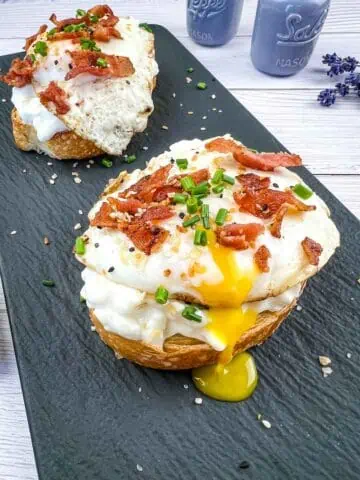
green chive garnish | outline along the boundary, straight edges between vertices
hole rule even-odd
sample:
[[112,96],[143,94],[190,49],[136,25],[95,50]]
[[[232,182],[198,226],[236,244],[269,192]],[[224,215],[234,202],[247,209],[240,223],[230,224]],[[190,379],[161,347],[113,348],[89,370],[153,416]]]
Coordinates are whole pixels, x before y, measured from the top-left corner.
[[82,255],[85,254],[85,243],[82,237],[81,238],[80,236],[76,238],[75,245],[75,251],[78,255]]
[[155,299],[157,303],[162,304],[166,304],[169,294],[168,290],[162,286],[159,286],[156,291],[155,295]]
[[96,23],[98,22],[100,17],[96,15],[92,15],[91,13],[90,18],[91,23]]
[[186,306],[182,312],[182,316],[186,319],[200,323],[202,321],[202,317],[199,314],[197,309],[193,306]]
[[232,177],[225,174],[223,176],[223,181],[229,184],[234,185],[235,183],[235,179]]
[[179,169],[186,169],[188,166],[188,160],[186,159],[178,159],[177,158],[176,163]]
[[81,38],[80,41],[81,49],[99,52],[102,50],[96,45],[96,42],[90,39],[86,38]]
[[190,214],[196,213],[196,212],[198,209],[198,201],[197,199],[193,197],[189,197],[187,201],[186,202],[187,208],[187,212]]
[[189,192],[196,186],[194,181],[191,176],[187,176],[182,178],[181,177],[180,182],[182,187],[185,191]]
[[201,208],[201,217],[203,225],[205,229],[209,229],[210,228],[209,219],[209,205],[207,204],[203,204]]
[[189,227],[199,222],[200,221],[200,217],[198,215],[194,215],[196,216],[191,217],[183,222],[183,226],[185,227]]
[[104,68],[108,67],[108,63],[106,59],[102,58],[98,58],[96,62],[97,66],[102,67],[100,68]]
[[57,28],[55,28],[57,27],[53,28],[48,32],[47,33],[47,38],[51,37],[52,36],[57,32]]
[[36,60],[36,56],[34,54],[30,54],[29,56],[33,64]]
[[69,24],[71,25],[66,25],[63,29],[64,32],[73,32],[74,30],[75,25]]
[[124,157],[125,162],[129,164],[134,162],[136,159],[136,155],[129,155],[131,156]]
[[214,184],[218,184],[223,180],[224,170],[222,169],[217,169],[214,174],[211,181]]
[[313,194],[313,192],[302,184],[296,184],[295,186],[291,187],[293,192],[298,196],[303,199],[306,200],[310,198]]
[[204,82],[198,82],[197,84],[197,88],[201,90],[205,90],[207,88],[207,84]]
[[172,199],[173,203],[178,204],[185,204],[188,197],[186,197],[188,196],[183,194],[177,193],[176,193]]
[[113,163],[111,160],[105,157],[101,161],[101,165],[107,168],[108,168],[112,167]]
[[215,219],[215,223],[219,226],[222,226],[225,222],[226,217],[228,213],[228,210],[224,208],[220,208],[218,212]]
[[209,185],[206,181],[197,185],[192,189],[192,193],[193,195],[206,194],[208,193]]
[[86,15],[86,11],[82,9],[77,9],[76,12],[76,17],[79,18],[80,18]]
[[42,284],[47,287],[53,287],[55,286],[55,282],[52,280],[42,280]]
[[187,72],[189,73],[193,73],[194,72],[194,68],[193,67],[189,67],[188,69],[187,67]]
[[34,52],[35,54],[39,54],[44,57],[47,55],[48,47],[47,43],[43,41],[38,41],[37,43],[36,41],[34,48]]
[[195,231],[194,241],[194,245],[201,246],[206,246],[207,244],[207,235],[206,231],[202,230],[197,228]]
[[140,22],[139,27],[142,28],[147,31],[151,33],[153,33],[153,31],[150,26],[146,23],[141,23]]
[[213,193],[217,194],[221,194],[222,193],[224,189],[224,185],[220,184],[212,188]]

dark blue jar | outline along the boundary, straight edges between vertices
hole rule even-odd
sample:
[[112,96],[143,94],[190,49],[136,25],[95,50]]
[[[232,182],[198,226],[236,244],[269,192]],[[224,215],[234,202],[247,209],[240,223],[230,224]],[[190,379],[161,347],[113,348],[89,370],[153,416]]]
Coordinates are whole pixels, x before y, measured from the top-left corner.
[[217,46],[222,45],[230,41],[236,34],[239,24],[243,6],[244,0],[188,0],[187,15],[187,27],[189,35],[194,41],[202,45],[211,46]]
[[251,57],[254,65],[258,70],[274,76],[286,76],[295,74],[306,66],[312,54],[328,13],[330,0],[259,0],[252,39]]

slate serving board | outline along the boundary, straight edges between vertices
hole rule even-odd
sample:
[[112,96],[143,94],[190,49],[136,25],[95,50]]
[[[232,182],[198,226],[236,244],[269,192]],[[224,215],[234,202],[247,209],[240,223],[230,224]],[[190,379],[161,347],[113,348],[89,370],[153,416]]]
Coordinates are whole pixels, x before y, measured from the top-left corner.
[[[303,310],[294,312],[276,334],[263,346],[254,350],[261,381],[252,398],[243,403],[229,404],[205,398],[202,406],[194,405],[194,398],[199,396],[192,384],[189,372],[172,373],[147,370],[117,359],[91,330],[86,308],[79,301],[81,267],[73,258],[71,252],[75,236],[74,225],[79,222],[86,228],[87,220],[78,210],[88,211],[107,181],[127,165],[117,158],[110,170],[95,164],[89,170],[84,162],[74,169],[71,162],[48,162],[49,158],[17,150],[13,142],[9,118],[11,103],[0,103],[0,238],[1,272],[39,476],[44,480],[71,479],[103,480],[138,478],[153,479],[359,479],[360,376],[359,361],[360,347],[358,313],[360,294],[359,284],[360,228],[356,218],[304,168],[299,169],[301,176],[328,204],[342,236],[342,246],[324,270],[310,282],[300,302]],[[184,138],[204,138],[229,132],[249,146],[264,151],[279,151],[285,149],[165,28],[154,26],[160,75],[154,96],[155,109],[145,133],[136,136],[126,152],[137,155],[137,160],[129,169],[143,167],[146,160],[168,148],[171,143]],[[317,359],[320,354],[332,357],[334,373],[324,380]],[[269,431],[256,419],[259,412],[272,423]],[[10,89],[0,83],[0,98],[10,99]],[[0,58],[0,67],[5,71],[14,55]],[[209,87],[203,92],[195,88],[197,81],[206,81]],[[42,279],[53,279],[57,285],[53,288],[45,288]],[[83,183],[74,184],[72,170],[78,171]],[[53,172],[59,175],[54,186],[48,182]],[[240,469],[239,464],[245,460],[251,464],[247,470]],[[44,235],[52,241],[48,247],[43,244]],[[185,76],[193,77],[193,83],[186,84]],[[196,69],[190,76],[185,70],[189,67]]]

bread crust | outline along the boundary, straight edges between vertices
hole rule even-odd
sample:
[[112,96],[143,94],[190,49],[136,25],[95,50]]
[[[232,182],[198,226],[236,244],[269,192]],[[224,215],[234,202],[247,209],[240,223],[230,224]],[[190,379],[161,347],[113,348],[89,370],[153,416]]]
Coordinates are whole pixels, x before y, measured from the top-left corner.
[[78,160],[91,158],[95,156],[105,153],[92,142],[81,137],[71,131],[60,132],[55,134],[48,142],[40,142],[37,137],[35,129],[30,125],[25,124],[22,120],[16,108],[13,108],[11,115],[14,139],[16,144],[19,149],[26,151],[34,150],[40,153],[44,153],[53,158],[60,160]]
[[[164,344],[163,349],[157,347],[140,341],[130,340],[113,333],[106,330],[94,313],[91,308],[89,312],[90,318],[103,342],[113,349],[116,354],[142,366],[155,369],[168,370],[179,370],[190,369],[206,365],[217,363],[221,352],[215,350],[209,345],[196,339],[187,337],[177,334],[167,339]],[[266,311],[259,314],[255,325],[241,336],[235,346],[233,352],[233,356],[254,346],[262,343],[273,334],[296,305],[297,298],[292,303],[278,312],[274,312]]]

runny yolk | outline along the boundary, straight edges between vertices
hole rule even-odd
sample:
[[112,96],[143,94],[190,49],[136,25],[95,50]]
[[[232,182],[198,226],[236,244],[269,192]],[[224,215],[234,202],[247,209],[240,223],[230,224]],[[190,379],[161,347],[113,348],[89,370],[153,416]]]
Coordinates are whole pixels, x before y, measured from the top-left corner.
[[193,371],[193,379],[197,388],[208,396],[221,400],[230,401],[240,401],[250,396],[256,387],[258,378],[255,363],[251,355],[245,352],[232,358],[234,346],[243,333],[251,328],[256,322],[256,312],[251,310],[243,311],[242,306],[251,289],[257,274],[255,265],[251,271],[242,272],[237,265],[233,250],[217,244],[214,232],[208,232],[208,247],[214,261],[224,277],[220,283],[212,284],[203,282],[197,289],[201,294],[205,302],[209,305],[215,305],[206,312],[210,322],[205,326],[214,337],[226,346],[220,355],[218,364],[198,368]]

